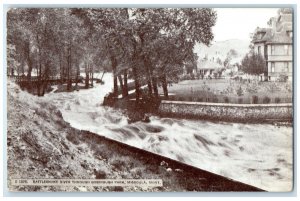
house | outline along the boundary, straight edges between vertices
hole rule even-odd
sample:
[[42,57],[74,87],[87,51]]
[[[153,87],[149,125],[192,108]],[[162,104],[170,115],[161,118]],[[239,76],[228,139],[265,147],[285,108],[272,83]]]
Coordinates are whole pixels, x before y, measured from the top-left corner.
[[284,78],[285,79],[292,80],[293,60],[293,42],[292,13],[280,13],[278,17],[274,17],[270,19],[271,28],[257,28],[254,34],[253,40],[254,48],[255,53],[260,54],[263,56],[266,62],[264,77],[265,80],[274,81]]
[[219,77],[221,76],[222,72],[224,69],[225,68],[218,63],[211,60],[205,59],[203,59],[197,62],[197,73],[198,73],[204,78],[213,78],[217,75]]

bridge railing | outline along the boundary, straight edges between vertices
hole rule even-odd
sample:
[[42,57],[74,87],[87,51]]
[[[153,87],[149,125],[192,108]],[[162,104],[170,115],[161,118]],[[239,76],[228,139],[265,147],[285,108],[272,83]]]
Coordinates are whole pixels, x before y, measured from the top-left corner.
[[[17,83],[26,82],[35,82],[42,81],[57,82],[61,81],[65,82],[69,79],[68,78],[64,77],[64,78],[59,77],[61,76],[50,76],[46,79],[41,79],[37,76],[31,76],[31,78],[29,81],[27,76],[9,76],[9,78],[13,80]],[[82,78],[74,76],[70,77],[70,79],[73,82],[77,80],[79,80],[79,82]]]

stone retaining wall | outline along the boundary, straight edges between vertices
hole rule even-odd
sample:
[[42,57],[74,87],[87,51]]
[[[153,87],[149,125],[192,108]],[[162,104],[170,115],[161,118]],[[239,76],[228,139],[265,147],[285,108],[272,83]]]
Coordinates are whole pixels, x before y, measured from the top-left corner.
[[175,101],[162,101],[159,107],[159,112],[162,116],[183,117],[191,117],[199,119],[206,119],[228,121],[256,122],[269,121],[292,121],[293,117],[293,107],[291,103],[271,104],[238,104],[216,103],[191,102]]

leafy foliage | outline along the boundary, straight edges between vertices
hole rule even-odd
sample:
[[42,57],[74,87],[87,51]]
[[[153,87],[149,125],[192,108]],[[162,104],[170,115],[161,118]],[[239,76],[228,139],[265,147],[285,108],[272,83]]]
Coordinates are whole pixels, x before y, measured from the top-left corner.
[[216,12],[209,8],[87,8],[19,8],[10,10],[7,14],[8,24],[8,43],[13,47],[8,50],[10,54],[9,67],[15,66],[12,61],[20,63],[30,80],[32,70],[36,70],[41,78],[46,76],[58,74],[62,77],[70,77],[79,74],[80,67],[84,67],[87,75],[91,76],[96,67],[106,71],[112,71],[114,75],[114,95],[118,95],[118,80],[124,96],[128,95],[127,76],[135,79],[136,99],[139,100],[140,94],[140,86],[147,83],[149,96],[154,93],[158,97],[157,86],[163,86],[165,96],[168,96],[167,87],[169,83],[177,82],[185,65],[196,65],[197,58],[192,51],[196,42],[203,43],[207,45],[213,40],[212,28],[216,21]]
[[252,54],[248,54],[243,58],[242,63],[241,70],[246,73],[256,75],[262,74],[262,73],[266,72],[266,64],[264,58],[259,54],[254,53]]

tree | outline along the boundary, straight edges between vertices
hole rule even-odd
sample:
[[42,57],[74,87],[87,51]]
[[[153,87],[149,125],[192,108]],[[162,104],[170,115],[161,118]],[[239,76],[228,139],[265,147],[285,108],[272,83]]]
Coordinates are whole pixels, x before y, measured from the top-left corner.
[[194,8],[190,9],[176,8],[151,8],[147,9],[137,8],[130,9],[126,8],[91,8],[85,9],[81,8],[63,9],[59,8],[49,9],[44,8],[16,9],[8,13],[8,23],[9,29],[8,42],[13,48],[9,50],[11,55],[10,64],[14,59],[26,68],[29,81],[32,69],[36,69],[40,81],[51,75],[59,74],[62,80],[68,80],[67,89],[71,89],[71,79],[75,74],[78,79],[79,71],[79,65],[86,67],[87,86],[89,83],[89,76],[93,81],[93,70],[105,62],[110,65],[110,69],[113,73],[114,86],[113,95],[117,96],[121,89],[123,97],[128,96],[128,77],[134,78],[136,99],[137,104],[141,96],[141,86],[146,84],[148,88],[148,95],[158,97],[158,87],[162,86],[165,96],[168,97],[167,87],[169,83],[176,82],[183,69],[184,65],[189,64],[195,68],[197,59],[192,51],[196,41],[208,45],[213,39],[212,27],[216,20],[216,12],[209,8]]
[[223,64],[222,60],[218,57],[216,60],[216,61],[219,65],[223,65]]
[[111,66],[114,76],[114,95],[118,95],[118,79],[123,96],[126,96],[127,84],[127,72],[132,76],[135,82],[136,98],[137,104],[141,95],[140,88],[145,82],[147,84],[149,96],[158,96],[158,87],[161,83],[165,92],[168,83],[173,81],[178,75],[184,64],[194,60],[193,46],[198,42],[209,44],[213,37],[211,27],[215,24],[216,14],[212,9],[203,8],[191,9],[182,9],[174,8],[168,9],[164,8],[156,9],[148,9],[135,8],[131,9],[90,9],[87,15],[97,31],[102,33],[102,37],[106,45],[101,47],[103,51],[107,53],[106,57],[110,59]]
[[234,49],[230,49],[227,54],[227,58],[228,57],[234,58],[238,56],[238,52]]
[[[212,9],[175,9],[151,9],[143,10],[139,16],[146,16],[148,28],[147,36],[148,38],[146,45],[142,46],[142,51],[146,51],[148,57],[150,57],[152,62],[147,80],[148,80],[148,86],[152,85],[154,90],[156,88],[156,84],[155,80],[159,80],[163,88],[165,96],[168,97],[167,86],[168,83],[177,80],[178,75],[180,74],[185,63],[195,62],[195,56],[192,50],[196,42],[201,42],[208,45],[213,38],[213,35],[210,28],[215,24],[216,14]],[[149,89],[149,95],[151,95],[151,91]],[[161,74],[154,73],[158,71]],[[144,27],[147,31],[147,26]],[[156,27],[153,30],[152,27]]]
[[29,82],[31,79],[32,70],[36,69],[38,81],[37,90],[38,95],[43,95],[47,86],[47,80],[49,76],[60,74],[62,81],[66,76],[68,80],[68,90],[71,86],[71,77],[75,68],[72,67],[77,64],[80,57],[76,57],[76,55],[80,49],[82,36],[85,32],[81,28],[81,23],[80,19],[72,15],[71,9],[53,8],[55,9],[39,8],[19,8],[9,10],[7,14],[8,24],[8,37],[7,35],[8,44],[14,46],[16,50],[14,57],[21,65],[21,70],[25,71],[24,65],[26,65],[27,75]]
[[19,8],[21,9],[10,9],[7,13],[7,43],[9,48],[9,44],[14,47],[15,51],[11,56],[22,65],[21,66],[24,70],[24,65],[26,64],[28,68],[28,72],[27,74],[29,81],[31,78],[31,73],[35,57],[35,54],[33,54],[35,37],[38,29],[40,20],[38,18],[39,9],[25,9]]
[[254,53],[252,54],[247,54],[243,59],[241,65],[241,69],[243,72],[255,75],[259,75],[266,72],[266,63],[263,57],[259,54]]
[[[127,70],[121,69],[122,68],[128,68],[123,64],[129,60],[125,57],[128,56],[129,52],[133,52],[129,48],[131,47],[131,43],[130,38],[131,33],[127,32],[132,28],[128,23],[127,9],[120,9],[114,8],[104,9],[89,9],[86,16],[93,25],[93,29],[97,31],[101,35],[98,40],[101,41],[102,46],[100,51],[104,52],[103,56],[110,60],[111,69],[113,73],[114,85],[113,93],[116,97],[119,91],[118,88],[118,78],[122,78],[120,74],[124,73],[124,78],[127,78]],[[123,83],[122,79],[119,79],[123,87]],[[127,87],[127,80],[125,85]]]

